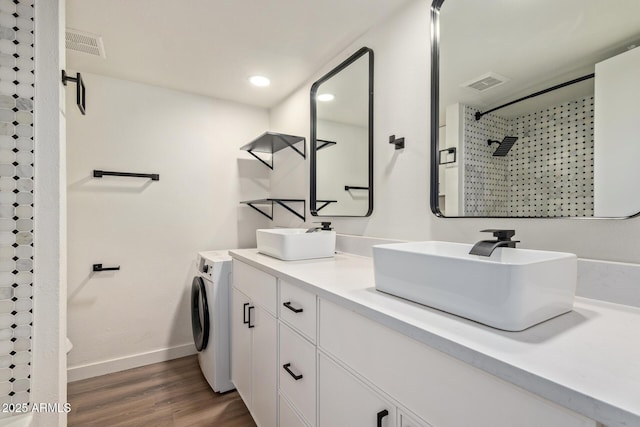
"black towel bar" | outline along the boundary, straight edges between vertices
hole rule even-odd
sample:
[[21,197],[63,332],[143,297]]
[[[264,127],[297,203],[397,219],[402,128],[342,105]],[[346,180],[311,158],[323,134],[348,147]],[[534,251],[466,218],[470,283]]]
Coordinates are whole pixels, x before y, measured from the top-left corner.
[[93,264],[92,269],[92,271],[96,272],[105,271],[113,271],[120,270],[120,266],[112,267],[103,267],[103,264],[99,263],[97,264]]
[[104,176],[113,176],[130,177],[149,178],[154,181],[159,181],[159,174],[144,174],[138,173],[116,172],[111,171],[93,170],[93,177],[100,178]]

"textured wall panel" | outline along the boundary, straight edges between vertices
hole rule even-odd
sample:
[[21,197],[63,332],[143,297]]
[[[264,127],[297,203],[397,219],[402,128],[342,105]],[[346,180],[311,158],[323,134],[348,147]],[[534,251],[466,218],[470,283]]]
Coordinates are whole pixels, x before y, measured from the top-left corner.
[[[32,0],[0,0],[0,403],[25,403],[29,401],[31,348],[33,259],[33,141],[34,51],[33,46],[34,12]],[[7,416],[11,413],[0,413],[0,417]]]

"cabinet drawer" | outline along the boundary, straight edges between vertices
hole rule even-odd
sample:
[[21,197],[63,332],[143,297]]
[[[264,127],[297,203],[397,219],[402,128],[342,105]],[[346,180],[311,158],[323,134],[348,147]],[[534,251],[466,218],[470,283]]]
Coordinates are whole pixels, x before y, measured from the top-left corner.
[[240,261],[233,259],[233,286],[249,296],[253,303],[260,305],[276,317],[276,309],[277,291],[276,278],[266,273]]
[[280,318],[297,330],[310,340],[315,343],[316,339],[316,297],[315,295],[285,281],[280,280]]
[[295,412],[287,400],[281,394],[279,397],[279,406],[280,410],[279,425],[281,427],[307,427],[307,424],[303,421],[300,418]]
[[279,342],[280,356],[278,365],[280,382],[280,391],[294,406],[310,425],[315,425],[316,413],[316,352],[315,347],[283,323],[280,323],[280,338]]
[[520,388],[355,313],[320,298],[319,346],[342,361],[418,416],[439,427],[466,427],[470,425],[498,427],[538,427],[542,426],[565,427],[595,427],[594,421],[539,397]]
[[344,369],[336,364],[321,352],[319,358],[319,427],[392,427],[396,426],[396,409],[394,405],[388,402],[381,396]]

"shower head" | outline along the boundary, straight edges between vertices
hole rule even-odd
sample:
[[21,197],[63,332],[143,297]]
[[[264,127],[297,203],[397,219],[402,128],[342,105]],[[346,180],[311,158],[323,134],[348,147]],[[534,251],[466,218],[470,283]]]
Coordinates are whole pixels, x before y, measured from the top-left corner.
[[505,136],[502,142],[495,140],[488,139],[488,145],[498,142],[499,146],[492,155],[494,156],[504,157],[510,150],[516,141],[517,141],[518,137]]

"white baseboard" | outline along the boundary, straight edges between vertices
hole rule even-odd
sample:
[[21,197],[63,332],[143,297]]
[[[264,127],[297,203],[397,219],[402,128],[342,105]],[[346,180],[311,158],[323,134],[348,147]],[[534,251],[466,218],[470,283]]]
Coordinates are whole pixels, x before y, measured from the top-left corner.
[[193,343],[152,351],[114,359],[83,365],[71,367],[67,368],[67,381],[72,382],[116,372],[156,363],[196,354],[197,352]]

